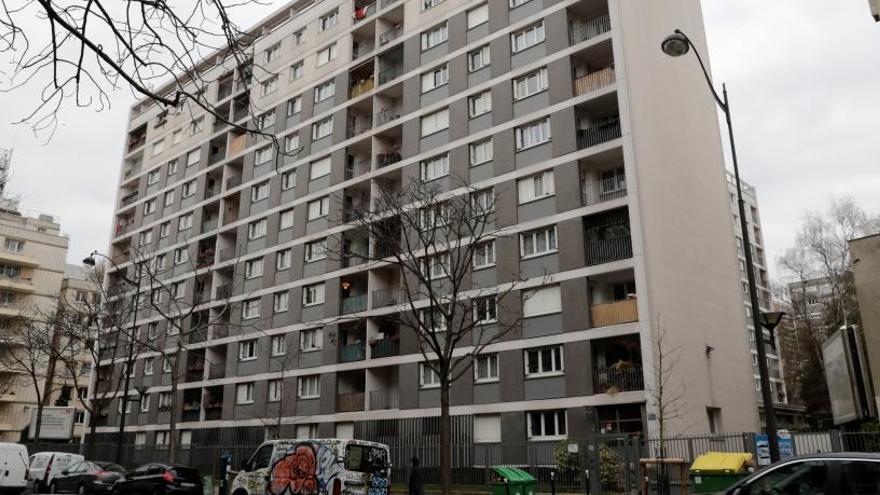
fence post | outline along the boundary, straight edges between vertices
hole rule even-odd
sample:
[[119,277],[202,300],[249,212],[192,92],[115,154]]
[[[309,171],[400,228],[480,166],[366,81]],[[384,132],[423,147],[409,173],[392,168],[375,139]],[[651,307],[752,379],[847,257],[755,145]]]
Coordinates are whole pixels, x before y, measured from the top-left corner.
[[831,442],[832,452],[843,452],[843,444],[842,439],[841,430],[837,429],[833,429],[829,431],[829,434]]

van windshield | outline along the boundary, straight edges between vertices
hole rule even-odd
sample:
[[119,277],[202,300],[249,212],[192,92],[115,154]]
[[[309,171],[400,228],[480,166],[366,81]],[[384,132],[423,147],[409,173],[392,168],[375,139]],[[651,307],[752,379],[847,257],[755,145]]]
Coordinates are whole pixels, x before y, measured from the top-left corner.
[[345,462],[345,468],[350,471],[358,472],[371,473],[377,472],[386,469],[388,464],[388,453],[386,449],[370,446],[353,444],[349,444],[346,451]]

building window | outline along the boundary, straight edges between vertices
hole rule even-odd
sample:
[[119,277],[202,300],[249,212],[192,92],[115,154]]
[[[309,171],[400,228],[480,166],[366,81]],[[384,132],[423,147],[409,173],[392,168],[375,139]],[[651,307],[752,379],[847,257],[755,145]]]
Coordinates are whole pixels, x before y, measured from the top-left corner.
[[270,402],[276,402],[281,401],[282,397],[282,382],[280,379],[268,380],[268,395],[267,400]]
[[267,222],[265,218],[248,223],[248,238],[251,240],[257,239],[266,236],[266,230]]
[[514,54],[529,48],[544,41],[545,37],[544,22],[539,23],[511,35],[511,50]]
[[335,81],[332,79],[315,87],[314,92],[314,102],[318,103],[328,99],[335,95]]
[[318,398],[320,395],[320,375],[312,375],[308,376],[303,376],[298,378],[298,397],[302,399]]
[[537,411],[529,412],[527,416],[529,437],[530,440],[556,440],[565,438],[567,434],[566,413],[564,410],[552,410],[550,411]]
[[309,221],[315,220],[327,216],[329,211],[329,196],[325,196],[325,197],[312,201],[307,204],[307,217]]
[[497,382],[499,379],[499,359],[497,353],[492,353],[490,354],[482,354],[477,356],[474,363],[474,374],[475,382],[478,383]]
[[312,140],[315,141],[319,140],[332,134],[333,130],[333,117],[331,116],[317,122],[312,125]]
[[160,139],[153,144],[152,149],[152,155],[155,156],[163,152],[165,148],[165,143],[164,139]]
[[478,298],[474,300],[474,322],[477,324],[487,324],[497,322],[497,304],[494,296],[490,296],[488,297]]
[[257,339],[252,339],[239,342],[239,361],[255,360],[257,357]]
[[473,261],[473,268],[477,269],[489,267],[495,265],[495,240],[479,244],[474,248]]
[[469,72],[473,72],[486,67],[490,64],[490,47],[488,44],[472,51],[467,54]]
[[515,8],[524,4],[530,1],[531,0],[509,0],[510,9],[511,8]]
[[473,420],[473,433],[474,443],[500,443],[502,438],[501,435],[501,416],[498,414],[488,414],[484,415],[474,415]]
[[492,107],[491,102],[491,92],[488,90],[469,97],[468,102],[469,116],[473,118],[484,114],[490,112]]
[[310,242],[305,244],[305,263],[321,260],[326,258],[326,239],[322,239]]
[[551,226],[520,234],[520,253],[522,259],[543,255],[555,252],[557,248],[556,230],[555,226]]
[[434,280],[449,276],[448,275],[450,258],[448,253],[443,253],[423,257],[421,261],[421,269],[424,277],[429,280]]
[[256,123],[258,128],[264,130],[271,127],[275,124],[275,111],[270,111],[262,114],[256,117]]
[[304,286],[303,291],[303,306],[309,306],[323,304],[325,299],[325,287],[323,282],[315,284]]
[[260,315],[260,298],[255,298],[253,299],[245,300],[242,305],[242,319],[249,319],[258,318]]
[[295,115],[301,112],[302,108],[302,98],[299,96],[293,98],[288,101],[287,109],[287,113],[288,117]]
[[187,262],[189,259],[189,250],[185,247],[175,249],[174,254],[174,264],[177,265]]
[[178,231],[182,231],[190,229],[192,226],[193,219],[193,215],[194,214],[190,213],[185,215],[180,216],[178,220]]
[[145,413],[149,412],[150,394],[144,394],[141,399],[140,403],[140,407],[139,409],[141,413]]
[[190,122],[190,133],[192,136],[196,135],[201,132],[204,128],[204,117],[199,117]]
[[562,346],[554,346],[536,349],[529,349],[525,351],[526,365],[525,374],[527,378],[557,375],[564,373],[562,349]]
[[275,92],[277,88],[277,82],[278,78],[277,75],[273,75],[261,83],[261,95],[266,96]]
[[176,174],[178,166],[178,163],[176,159],[172,160],[167,163],[167,175],[170,176]]
[[245,276],[247,279],[259,277],[263,275],[263,258],[262,257],[250,260],[245,262]]
[[276,43],[276,44],[266,49],[264,53],[265,57],[265,63],[269,63],[277,59],[280,52],[280,43]]
[[479,165],[491,161],[493,158],[493,146],[491,137],[487,139],[469,144],[469,153],[470,165],[473,166]]
[[559,285],[551,285],[523,292],[523,317],[530,317],[556,313],[561,312],[561,294]]
[[549,141],[551,137],[550,131],[549,118],[543,120],[534,122],[515,128],[516,147],[517,151],[523,150]]
[[[164,254],[160,254],[156,255],[155,262],[155,267],[157,271],[162,270],[166,267],[167,255],[163,253]],[[165,222],[169,224],[169,229],[170,227],[170,222]]]
[[300,351],[306,352],[320,350],[322,347],[322,333],[321,329],[308,329],[300,331]]
[[[170,443],[170,431],[157,431],[155,435],[155,448],[161,450],[167,449]],[[170,404],[167,406],[170,407]]]
[[469,30],[488,22],[489,16],[488,4],[486,3],[467,11],[467,29]]
[[338,14],[339,16],[338,8],[336,8],[327,13],[323,15],[319,18],[319,31],[324,31],[336,25],[338,21]]
[[319,50],[316,56],[316,66],[320,67],[321,66],[326,64],[335,59],[337,54],[337,44],[334,42],[323,49]]
[[274,294],[273,295],[273,309],[275,313],[287,312],[288,308],[288,292],[279,292]]
[[19,252],[17,253],[23,252],[25,243],[23,240],[10,238],[6,238],[4,243],[4,247],[6,251],[15,252]]
[[279,271],[289,269],[291,265],[291,248],[281,250],[276,253],[276,270]]
[[548,86],[548,73],[546,67],[544,67],[518,78],[514,79],[513,86],[514,100],[520,100],[526,98],[546,90]]
[[438,45],[446,41],[448,37],[448,26],[445,22],[440,25],[436,26],[425,32],[421,33],[421,48],[423,52]]
[[718,434],[721,430],[720,423],[721,425],[721,408],[707,407],[707,416],[710,434]]
[[426,363],[419,363],[419,375],[420,379],[419,384],[421,388],[436,388],[440,387],[440,379],[439,375],[431,366]]
[[158,168],[148,172],[147,177],[147,183],[148,185],[152,185],[158,182],[160,178],[161,172]]
[[236,404],[250,404],[254,402],[254,392],[255,388],[254,383],[246,383],[242,384],[238,384],[236,388]]
[[143,375],[148,376],[153,375],[154,371],[154,357],[148,357],[144,359],[143,371]]
[[169,191],[165,192],[163,198],[163,203],[165,207],[169,206],[173,204],[175,199],[175,193],[174,189]]
[[449,175],[449,167],[450,163],[448,154],[443,154],[421,162],[420,166],[421,180],[424,181],[429,181]]
[[261,201],[267,199],[269,195],[269,182],[270,181],[266,180],[251,187],[251,202],[253,203]]
[[147,246],[151,244],[153,239],[152,236],[153,233],[151,229],[146,231],[140,232],[139,237],[139,246]]
[[199,149],[190,151],[187,155],[187,159],[186,166],[189,167],[194,166],[198,164],[200,160],[201,150]]
[[182,186],[182,197],[185,198],[193,196],[196,192],[197,188],[197,184],[195,179],[185,182]]
[[331,159],[328,155],[328,157],[315,161],[310,164],[310,169],[309,180],[315,180],[328,175],[331,173]]
[[137,432],[135,438],[135,449],[143,449],[146,443],[146,432]]
[[293,227],[294,223],[294,209],[290,208],[281,212],[279,216],[279,230],[284,230]]
[[472,214],[479,216],[483,216],[494,211],[495,209],[495,199],[494,188],[488,188],[477,191],[471,194],[471,202]]
[[292,34],[292,42],[293,46],[298,46],[303,43],[304,39],[304,32],[306,28],[301,28]]
[[441,3],[446,0],[423,0],[423,10],[427,10]]
[[548,170],[519,180],[517,180],[519,205],[554,195],[555,193],[554,174],[552,170]]
[[175,282],[171,284],[170,288],[171,298],[175,300],[181,299],[185,294],[185,281],[178,281],[180,282]]
[[[296,152],[301,148],[300,141],[300,137],[299,133],[295,133],[285,137],[285,145],[284,143],[286,153],[292,153]],[[287,174],[292,173],[292,171]]]
[[448,83],[448,64],[444,64],[444,65],[437,67],[432,70],[422,74],[421,79],[421,87],[422,93],[428,92]]
[[434,308],[433,311],[429,308],[427,309],[421,309],[419,315],[421,325],[428,331],[435,333],[441,333],[447,331],[447,323],[446,316],[442,309],[438,308]]
[[419,226],[421,230],[425,231],[437,228],[445,225],[448,221],[448,208],[445,202],[428,207],[420,209]]
[[[148,215],[154,213],[156,210],[156,199],[150,199],[144,203],[144,207],[143,212],[144,215]],[[6,244],[9,245],[9,241],[8,238]]]
[[422,117],[421,120],[421,137],[425,137],[432,134],[448,128],[449,126],[449,112],[447,108]]
[[[150,322],[147,326],[147,335],[150,340],[154,339],[158,337],[158,322]],[[152,358],[150,358],[151,360],[151,364],[152,362]]]
[[160,411],[166,411],[170,409],[171,405],[171,392],[159,392],[157,406]]
[[159,237],[161,238],[165,238],[169,236],[170,234],[170,221],[167,221],[160,224],[159,233]]
[[295,80],[300,79],[304,74],[304,65],[303,61],[298,61],[290,66],[290,79]]
[[286,352],[286,335],[276,335],[271,337],[271,350],[272,356],[283,356]]
[[270,145],[257,150],[256,149],[255,156],[255,166],[263,165],[269,162],[273,159],[274,155],[274,148]]
[[191,447],[192,437],[192,430],[180,430],[180,440],[179,444],[182,449],[188,449]]

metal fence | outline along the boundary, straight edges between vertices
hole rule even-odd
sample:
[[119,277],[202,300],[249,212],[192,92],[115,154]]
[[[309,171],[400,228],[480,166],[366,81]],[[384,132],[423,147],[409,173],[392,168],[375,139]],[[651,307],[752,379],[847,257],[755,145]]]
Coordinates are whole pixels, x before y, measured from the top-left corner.
[[[709,452],[745,452],[756,453],[754,433],[731,433],[712,435],[676,436],[663,441],[624,435],[598,435],[589,440],[532,441],[521,443],[475,443],[451,446],[452,481],[457,486],[488,487],[492,466],[512,466],[524,469],[537,478],[539,491],[588,493],[627,494],[640,492],[646,479],[650,486],[659,474],[655,467],[645,470],[639,461],[646,458],[666,457],[683,459],[687,466],[699,455]],[[836,452],[880,452],[880,432],[847,432],[832,430],[826,431],[792,433],[791,447],[793,455]],[[254,453],[260,442],[253,439],[242,443],[179,447],[175,462],[197,468],[203,476],[219,477],[219,455],[230,452],[237,467]],[[412,458],[419,458],[421,475],[426,484],[439,484],[440,449],[438,444],[424,445],[402,443],[391,446],[392,478],[393,483],[405,484],[410,473]],[[75,443],[46,443],[27,443],[28,452],[55,451],[80,453],[96,460],[115,461],[116,443],[97,443],[91,447]],[[151,462],[165,462],[168,458],[167,448],[152,446],[124,445],[120,464],[128,468]],[[674,492],[683,481],[676,467],[667,471]]]

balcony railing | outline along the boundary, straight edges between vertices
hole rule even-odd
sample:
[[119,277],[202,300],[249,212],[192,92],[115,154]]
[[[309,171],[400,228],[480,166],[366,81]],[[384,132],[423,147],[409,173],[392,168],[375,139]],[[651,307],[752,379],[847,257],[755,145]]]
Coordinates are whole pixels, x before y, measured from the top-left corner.
[[605,14],[601,16],[584,22],[578,21],[571,21],[569,27],[569,31],[570,43],[573,45],[588,40],[611,30],[611,25],[609,14]]
[[398,162],[402,159],[401,155],[399,151],[386,151],[388,152],[381,153],[376,156],[378,168],[382,168],[393,164]]
[[375,390],[370,392],[370,410],[396,409],[399,407],[398,396],[398,391],[395,389],[389,389],[385,390]]
[[350,122],[347,127],[347,138],[351,138],[361,134],[368,131],[372,128],[372,119],[368,117],[363,117],[365,118],[354,119],[354,121]]
[[365,347],[363,343],[354,343],[340,347],[340,362],[350,362],[364,360],[365,358]]
[[587,265],[591,266],[601,264],[627,259],[632,257],[631,235],[620,235],[611,238],[600,240],[587,241]]
[[381,8],[385,8],[400,0],[381,0],[380,3]]
[[371,343],[371,358],[381,358],[393,356],[397,356],[399,353],[399,342],[395,339],[383,339],[377,340]]
[[576,96],[584,94],[588,92],[596,90],[614,83],[615,81],[615,70],[612,65],[603,69],[596,71],[574,78],[573,83],[573,89]]
[[377,115],[377,125],[382,125],[384,124],[400,118],[402,110],[402,105],[398,103],[390,106],[381,108]]
[[216,230],[218,226],[219,218],[215,217],[215,218],[204,220],[202,224],[202,229],[200,230],[204,233],[211,231]]
[[368,5],[360,7],[356,7],[354,11],[354,19],[355,23],[358,23],[373,15],[377,9],[376,2]]
[[132,203],[137,200],[139,194],[137,190],[133,192],[126,195],[121,198],[121,202],[122,206],[126,206]]
[[354,296],[342,298],[342,313],[345,314],[357,312],[365,311],[367,306],[367,295],[362,295]]
[[224,284],[226,285],[221,285],[217,287],[217,299],[227,299],[232,297],[233,291],[233,284]]
[[384,45],[390,42],[399,37],[403,30],[402,25],[398,25],[390,29],[383,32],[379,35],[379,41],[380,45]]
[[349,96],[350,98],[354,98],[361,95],[366,93],[372,90],[375,86],[373,78],[372,77],[355,84],[350,87]]
[[378,77],[378,84],[381,85],[395,79],[402,74],[403,64],[389,67],[379,72]]
[[643,372],[641,364],[633,364],[616,367],[612,366],[608,367],[600,367],[595,369],[594,379],[595,393],[621,392],[643,390],[644,388]]
[[356,252],[352,253],[343,253],[342,264],[343,268],[346,268],[355,266],[360,265],[366,262],[367,258],[359,253]]
[[371,40],[359,40],[356,46],[354,46],[352,51],[354,60],[361,57],[373,51],[375,47],[375,43]]
[[337,411],[342,412],[347,412],[360,411],[364,410],[364,400],[365,394],[362,392],[354,392],[352,393],[343,393],[337,395]]
[[583,183],[583,200],[585,205],[590,205],[603,202],[608,201],[626,196],[627,190],[625,180],[621,177],[614,177],[595,181],[591,181]]
[[637,298],[632,298],[610,303],[595,304],[591,306],[591,319],[593,327],[601,327],[634,322],[638,321]]
[[598,125],[585,129],[577,129],[577,145],[578,149],[585,149],[621,137],[621,128],[619,119],[614,119],[606,123]]
[[372,308],[374,309],[387,306],[392,306],[402,304],[407,301],[405,300],[406,294],[404,290],[399,288],[394,288],[388,289],[377,290],[372,292]]

